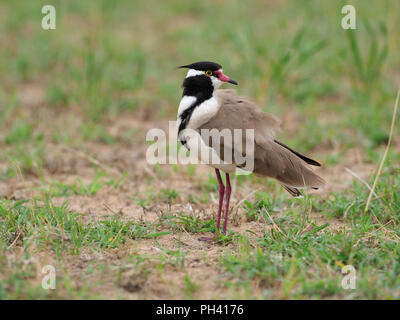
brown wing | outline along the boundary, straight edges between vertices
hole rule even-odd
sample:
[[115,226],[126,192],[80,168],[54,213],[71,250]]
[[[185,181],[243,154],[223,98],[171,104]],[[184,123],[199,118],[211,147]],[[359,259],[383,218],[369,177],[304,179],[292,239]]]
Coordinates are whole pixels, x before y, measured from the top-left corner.
[[217,116],[210,120],[218,128],[244,129],[252,128],[255,132],[256,140],[266,136],[271,137],[275,136],[276,131],[280,130],[281,120],[273,114],[261,111],[255,104],[244,97],[240,96],[232,89],[228,89],[224,90],[217,90],[216,93],[221,105],[221,107]]
[[321,166],[321,164],[315,160],[312,159],[298,152],[281,142],[275,139],[274,138],[274,142],[275,142],[280,145],[287,149],[296,155],[307,163],[314,166]]
[[[275,133],[280,127],[281,121],[275,116],[269,113],[265,113],[258,109],[256,105],[245,98],[237,95],[234,90],[218,90],[217,93],[221,106],[217,114],[199,129],[216,129],[220,131],[225,129],[232,131],[235,129],[254,129],[254,139],[255,143],[254,158],[254,173],[259,175],[271,177],[276,179],[285,185],[291,187],[311,187],[316,188],[320,187],[324,184],[324,180],[317,175],[305,163],[315,161],[304,156],[283,144],[274,140]],[[221,140],[220,148],[217,152],[222,159],[225,160],[227,150],[232,153],[232,158],[235,159],[235,152],[245,153],[247,143],[244,135],[239,147],[236,140],[233,145]],[[206,143],[212,147],[211,138]]]

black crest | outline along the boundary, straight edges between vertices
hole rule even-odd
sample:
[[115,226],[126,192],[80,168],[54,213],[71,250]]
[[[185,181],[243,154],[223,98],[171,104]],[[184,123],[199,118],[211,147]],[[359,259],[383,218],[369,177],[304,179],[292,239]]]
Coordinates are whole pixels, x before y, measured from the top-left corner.
[[209,70],[214,71],[218,70],[222,68],[222,66],[216,63],[207,61],[203,61],[199,62],[196,62],[191,64],[178,67],[179,68],[186,68],[198,70],[202,71],[206,71]]

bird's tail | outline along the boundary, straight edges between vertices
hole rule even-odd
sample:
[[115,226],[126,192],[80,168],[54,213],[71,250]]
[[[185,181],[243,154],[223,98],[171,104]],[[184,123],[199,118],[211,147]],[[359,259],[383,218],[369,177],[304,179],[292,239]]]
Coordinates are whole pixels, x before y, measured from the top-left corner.
[[[297,198],[298,197],[302,197],[302,194],[299,189],[282,184],[281,184],[284,189],[289,192],[292,196]],[[311,189],[318,190],[318,188],[317,188],[313,188]]]
[[300,197],[302,196],[300,191],[296,188],[287,186],[287,185],[282,184],[282,187],[286,190],[294,197]]

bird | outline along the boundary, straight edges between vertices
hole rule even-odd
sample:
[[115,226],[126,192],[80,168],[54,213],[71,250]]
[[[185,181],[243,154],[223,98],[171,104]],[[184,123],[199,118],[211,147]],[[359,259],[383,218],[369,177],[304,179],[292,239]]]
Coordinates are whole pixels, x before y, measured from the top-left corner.
[[[178,140],[191,152],[202,153],[198,150],[206,150],[206,158],[210,160],[210,154],[218,157],[219,161],[206,163],[214,168],[219,186],[219,197],[216,223],[217,235],[221,233],[221,217],[225,197],[224,220],[222,231],[222,235],[226,235],[231,191],[230,175],[244,166],[235,161],[224,161],[244,154],[245,144],[250,142],[247,138],[241,139],[237,142],[226,142],[224,138],[216,141],[203,137],[200,133],[204,130],[224,131],[233,134],[235,130],[253,130],[254,136],[252,153],[249,158],[253,161],[252,173],[259,176],[272,178],[277,180],[287,192],[294,197],[301,197],[302,194],[299,189],[311,188],[318,189],[325,185],[325,180],[313,171],[310,166],[321,166],[321,163],[306,156],[276,139],[276,131],[280,130],[281,120],[273,114],[264,112],[254,103],[247,98],[239,95],[232,89],[219,89],[222,84],[227,83],[238,85],[236,81],[224,74],[222,66],[217,63],[209,61],[202,61],[177,67],[188,70],[182,85],[183,91],[177,114],[176,128]],[[224,185],[220,171],[224,171],[226,184]],[[212,240],[216,237],[203,237],[198,240]]]

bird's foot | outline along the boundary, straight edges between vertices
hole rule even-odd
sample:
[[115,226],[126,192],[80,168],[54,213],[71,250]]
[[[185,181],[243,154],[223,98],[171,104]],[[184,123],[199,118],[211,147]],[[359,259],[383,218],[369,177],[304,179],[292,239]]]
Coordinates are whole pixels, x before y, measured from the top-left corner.
[[216,240],[218,238],[215,236],[211,237],[202,237],[198,238],[199,241],[210,242],[212,242]]
[[216,241],[220,240],[221,236],[225,236],[225,233],[221,233],[217,232],[216,231],[212,237],[202,237],[198,238],[199,241],[212,242],[218,242]]

